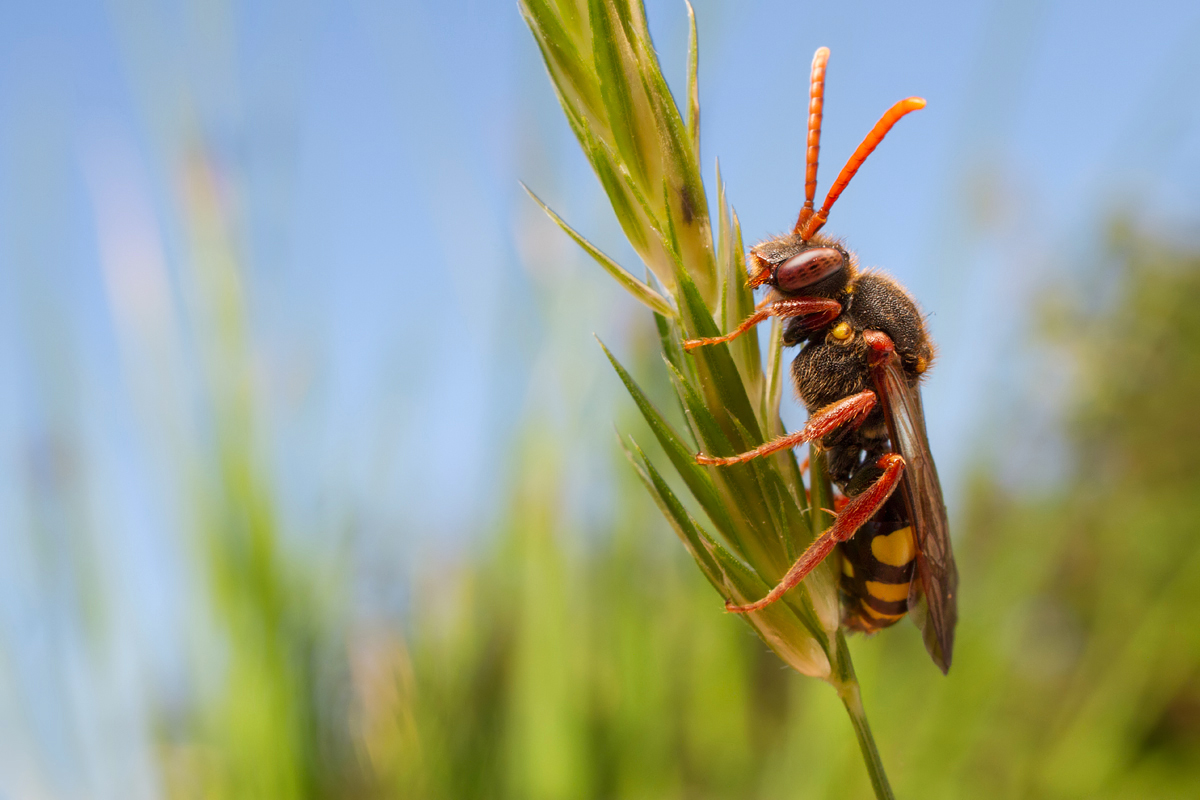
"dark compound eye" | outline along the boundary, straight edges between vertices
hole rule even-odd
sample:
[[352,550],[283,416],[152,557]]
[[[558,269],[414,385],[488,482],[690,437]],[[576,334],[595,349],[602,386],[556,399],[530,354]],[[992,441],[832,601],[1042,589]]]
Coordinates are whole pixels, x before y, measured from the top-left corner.
[[786,291],[796,291],[802,289],[834,274],[844,266],[843,254],[835,248],[819,247],[806,250],[778,267],[775,277],[775,285],[780,289]]

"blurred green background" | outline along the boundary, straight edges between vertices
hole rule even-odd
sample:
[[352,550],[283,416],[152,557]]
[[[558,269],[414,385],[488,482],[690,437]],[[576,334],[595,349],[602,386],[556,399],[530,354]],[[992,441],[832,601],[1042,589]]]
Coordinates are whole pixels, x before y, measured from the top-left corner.
[[[870,792],[846,714],[828,686],[789,673],[705,584],[620,456],[612,428],[642,434],[635,412],[590,335],[596,331],[668,406],[649,315],[621,293],[523,196],[519,178],[607,251],[636,264],[573,141],[514,3],[58,2],[0,7],[0,798],[182,797],[625,798],[867,797]],[[939,675],[907,622],[851,645],[883,759],[900,797],[1193,798],[1200,790],[1200,326],[1200,12],[1185,3],[1011,2],[972,4],[698,3],[703,161],[710,177],[715,156],[751,240],[783,230],[800,207],[807,66],[817,45],[830,46],[823,184],[891,101],[919,93],[930,106],[898,127],[840,202],[828,229],[906,284],[923,304],[942,351],[925,393],[933,446],[947,490],[962,581],[959,643],[950,677]],[[669,81],[682,85],[687,27],[683,3],[654,1],[647,10]],[[790,426],[804,417],[785,397]]]

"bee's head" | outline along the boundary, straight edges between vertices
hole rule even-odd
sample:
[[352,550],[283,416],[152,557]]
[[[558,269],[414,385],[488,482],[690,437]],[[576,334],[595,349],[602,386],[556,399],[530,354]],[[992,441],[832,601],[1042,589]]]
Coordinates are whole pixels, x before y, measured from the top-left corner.
[[874,150],[900,118],[925,106],[924,99],[911,97],[894,104],[883,116],[855,151],[832,185],[820,209],[814,206],[820,145],[825,79],[829,50],[823,47],[817,50],[812,65],[806,159],[805,201],[791,234],[757,245],[750,253],[750,286],[769,284],[785,294],[814,293],[828,295],[826,280],[842,288],[854,275],[848,253],[839,245],[816,236],[825,223],[832,207],[864,161]]
[[760,243],[750,250],[749,258],[752,274],[749,282],[750,286],[769,285],[785,295],[808,294],[826,295],[815,289],[839,288],[849,281],[854,273],[850,254],[839,244],[821,239],[802,240],[796,233]]

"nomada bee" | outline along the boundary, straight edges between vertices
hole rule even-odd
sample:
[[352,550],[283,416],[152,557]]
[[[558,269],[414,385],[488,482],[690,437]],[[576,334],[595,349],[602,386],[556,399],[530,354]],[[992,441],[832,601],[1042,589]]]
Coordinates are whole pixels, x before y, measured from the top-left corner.
[[836,549],[840,551],[843,624],[856,631],[876,632],[912,613],[933,661],[945,673],[951,664],[956,617],[957,572],[953,558],[942,491],[928,443],[919,385],[933,358],[934,349],[917,305],[903,287],[880,273],[859,270],[855,257],[839,241],[819,235],[829,211],[861,165],[900,118],[925,106],[923,98],[907,98],[888,110],[858,147],[830,189],[819,211],[814,207],[828,48],[817,50],[812,67],[806,161],[805,202],[792,232],[756,245],[748,254],[751,287],[766,285],[771,290],[752,316],[726,336],[685,341],[686,349],[727,342],[769,317],[784,317],[783,345],[803,345],[791,366],[796,389],[811,415],[804,428],[732,457],[696,456],[699,463],[713,465],[737,464],[807,442],[816,442],[826,455],[829,475],[847,499],[833,523],[804,551],[782,579],[764,598],[744,606],[726,605],[729,612],[749,613],[777,601]]

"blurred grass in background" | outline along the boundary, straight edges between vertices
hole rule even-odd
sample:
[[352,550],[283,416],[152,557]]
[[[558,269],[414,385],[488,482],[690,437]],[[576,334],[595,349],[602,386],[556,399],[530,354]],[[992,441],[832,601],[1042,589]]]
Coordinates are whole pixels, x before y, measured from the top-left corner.
[[[869,794],[853,738],[836,698],[788,671],[737,620],[714,613],[720,601],[674,544],[665,526],[613,449],[608,455],[620,499],[610,534],[586,550],[563,514],[562,445],[529,420],[507,473],[509,504],[498,526],[452,575],[432,574],[414,589],[413,617],[404,628],[334,618],[304,579],[317,565],[293,564],[276,545],[273,519],[236,423],[236,404],[217,415],[223,448],[200,530],[227,658],[225,678],[193,711],[193,724],[163,740],[163,775],[173,796],[514,798],[667,797],[855,797]],[[1192,797],[1200,780],[1200,635],[1190,623],[1200,606],[1200,473],[1195,468],[1200,436],[1193,400],[1200,392],[1200,321],[1193,308],[1200,291],[1200,253],[1177,252],[1127,230],[1115,234],[1109,251],[1120,298],[1102,315],[1085,317],[1064,298],[1049,315],[1055,359],[1074,376],[1069,445],[1074,477],[1044,497],[1015,496],[981,468],[957,532],[964,583],[960,654],[949,679],[930,667],[915,631],[906,623],[853,646],[897,793],[911,797]],[[660,367],[641,365],[647,383],[666,381]]]
[[[22,160],[16,203],[6,189],[0,253],[19,267],[0,302],[24,340],[0,344],[30,366],[31,433],[21,432],[4,533],[3,648],[0,652],[0,797],[805,798],[870,796],[853,735],[836,696],[788,671],[739,621],[719,613],[720,600],[687,559],[608,434],[611,423],[651,442],[580,321],[595,285],[563,278],[565,258],[529,265],[533,311],[544,323],[529,391],[501,460],[487,464],[501,501],[455,560],[438,553],[409,565],[385,547],[366,547],[354,511],[289,501],[296,465],[330,456],[305,438],[281,455],[271,447],[282,391],[264,375],[263,311],[290,310],[288,296],[263,298],[246,229],[278,221],[242,216],[236,181],[212,152],[178,144],[196,131],[172,128],[154,51],[135,50],[131,71],[147,84],[150,136],[178,183],[161,219],[123,216],[129,195],[96,191],[96,232],[104,276],[89,276],[57,230],[55,191],[77,204],[57,169]],[[1005,452],[981,451],[964,512],[952,521],[963,582],[955,668],[940,677],[908,622],[852,645],[880,749],[899,797],[1195,798],[1200,788],[1200,469],[1200,315],[1200,249],[1163,244],[1163,236],[1119,223],[1079,279],[1042,297],[1029,343],[1004,357],[1045,363],[1068,393],[1063,478],[1036,490],[1007,479]],[[154,472],[130,488],[120,475],[104,475],[95,410],[125,398],[106,381],[131,385],[132,425],[104,435],[136,441]],[[667,377],[651,353],[657,335],[640,306],[619,354],[661,408],[672,407]],[[119,340],[122,374],[93,381],[98,345],[70,298],[88,292],[104,296]],[[129,543],[120,492],[150,495],[150,528],[162,541]],[[1021,434],[1036,395],[994,417],[998,440],[1030,441]],[[362,585],[384,582],[412,598],[398,609],[361,602]],[[560,234],[548,223],[524,232],[526,252],[559,255]],[[129,631],[138,606],[167,596],[181,605],[146,615],[174,627]],[[578,463],[609,505],[581,522]],[[54,125],[21,113],[1,133],[39,142]],[[514,349],[524,337],[489,319],[452,339],[495,337]],[[128,584],[130,551],[174,593]],[[441,533],[416,519],[374,534],[416,538]],[[347,281],[341,253],[322,254],[337,285]],[[436,296],[464,289],[457,275],[438,275]],[[124,6],[116,15],[131,30],[138,12]],[[154,224],[161,225],[165,252],[154,253]],[[404,295],[388,310],[404,325]],[[1103,284],[1102,303],[1083,282]]]
[[[1200,294],[1200,253],[1176,251],[1127,230],[1114,235],[1109,254],[1122,292],[1112,309],[1086,318],[1066,303],[1057,306],[1051,339],[1060,368],[1075,373],[1069,443],[1074,477],[1042,497],[1015,495],[982,469],[974,479],[967,515],[956,527],[963,576],[961,648],[948,679],[931,667],[910,624],[852,643],[880,746],[899,797],[1187,798],[1200,787],[1200,636],[1191,623],[1200,607],[1200,474],[1195,469],[1200,432],[1192,403],[1200,390],[1200,324],[1193,302]],[[840,705],[821,686],[789,672],[737,621],[712,614],[717,599],[683,555],[657,545],[667,534],[632,480],[622,483],[622,508],[610,539],[585,558],[572,553],[572,532],[557,525],[554,445],[542,439],[535,457],[524,457],[507,521],[497,539],[435,603],[419,605],[410,639],[396,633],[375,649],[360,741],[383,795],[430,797],[862,797],[870,792]]]
[[[716,613],[721,601],[688,562],[614,448],[593,457],[609,461],[618,500],[609,534],[586,547],[563,512],[562,442],[528,419],[505,477],[508,506],[480,549],[449,574],[430,573],[415,588],[411,619],[402,627],[341,618],[313,581],[320,567],[285,555],[239,419],[239,393],[213,402],[220,451],[197,504],[205,510],[199,528],[226,665],[210,695],[195,698],[188,725],[162,737],[162,774],[172,797],[858,797],[870,793],[850,729],[835,696],[791,673],[736,619]],[[1047,306],[1052,359],[1074,377],[1068,438],[1072,477],[1051,492],[1032,497],[1008,490],[981,466],[957,532],[963,581],[960,651],[949,679],[932,669],[910,624],[853,643],[882,752],[900,797],[1192,797],[1200,780],[1200,635],[1190,623],[1200,606],[1200,475],[1195,468],[1200,435],[1193,402],[1200,389],[1200,325],[1192,300],[1200,294],[1200,253],[1176,251],[1124,228],[1114,233],[1108,253],[1117,298],[1104,314],[1084,316],[1065,293]],[[642,380],[665,389],[662,367],[643,362]],[[237,320],[237,307],[217,305],[223,320]],[[239,359],[235,336],[221,358]]]

